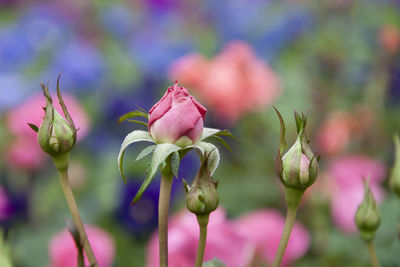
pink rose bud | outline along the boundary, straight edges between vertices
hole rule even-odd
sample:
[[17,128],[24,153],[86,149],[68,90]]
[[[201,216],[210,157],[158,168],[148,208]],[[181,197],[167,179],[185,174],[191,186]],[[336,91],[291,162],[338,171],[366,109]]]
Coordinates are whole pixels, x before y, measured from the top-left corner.
[[177,81],[174,86],[168,88],[164,96],[150,109],[148,124],[150,134],[157,143],[172,143],[182,147],[194,144],[201,138],[203,130],[204,117],[207,110],[191,96],[186,88],[178,86]]

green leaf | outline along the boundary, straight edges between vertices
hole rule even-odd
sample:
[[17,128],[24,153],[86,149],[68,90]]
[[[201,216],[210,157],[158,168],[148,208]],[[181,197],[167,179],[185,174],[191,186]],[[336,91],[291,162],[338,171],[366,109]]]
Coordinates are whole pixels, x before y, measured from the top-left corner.
[[213,175],[219,164],[220,158],[220,156],[219,151],[217,147],[211,143],[205,142],[199,142],[194,145],[195,146],[196,146],[205,152],[202,153],[202,156],[206,155],[205,154],[209,155],[208,162],[208,164],[211,175]]
[[220,260],[216,258],[213,259],[203,263],[202,267],[226,267],[226,264]]
[[119,124],[120,123],[131,118],[140,117],[142,117],[148,119],[148,114],[144,112],[139,110],[134,110],[136,111],[132,111],[125,114],[118,119]]
[[142,125],[146,127],[148,127],[148,124],[145,122],[144,122],[137,120],[127,119],[125,120],[131,122],[136,123]]
[[29,123],[27,123],[30,127],[30,128],[36,132],[38,132],[39,128],[39,127],[33,124]]
[[166,143],[162,144],[158,144],[155,149],[153,155],[149,173],[145,180],[142,184],[134,198],[131,204],[135,204],[141,197],[151,182],[155,175],[161,164],[164,163],[168,156],[177,151],[181,149],[181,147],[169,143]]
[[218,132],[215,134],[213,135],[220,136],[228,136],[234,139],[235,139],[234,135],[228,130],[224,129],[226,130],[222,130]]
[[121,146],[118,157],[118,162],[119,170],[125,182],[126,182],[126,179],[123,173],[123,159],[124,153],[126,148],[133,143],[142,141],[146,141],[154,143],[154,140],[153,140],[148,132],[139,130],[135,130],[127,135],[124,140]]
[[171,160],[171,170],[174,176],[177,177],[178,177],[178,174],[180,162],[180,157],[178,152],[176,151],[172,153]]
[[136,161],[138,161],[152,153],[155,150],[156,146],[157,145],[151,145],[147,147],[141,151],[135,160]]

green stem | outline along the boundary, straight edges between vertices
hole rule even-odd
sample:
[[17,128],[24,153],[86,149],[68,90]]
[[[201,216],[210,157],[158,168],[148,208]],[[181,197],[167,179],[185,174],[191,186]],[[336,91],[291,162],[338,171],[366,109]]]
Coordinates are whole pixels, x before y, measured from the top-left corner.
[[372,242],[371,241],[368,245],[367,243],[369,254],[370,254],[371,264],[372,267],[380,267],[380,264],[376,254],[374,246]]
[[81,219],[77,205],[73,195],[68,176],[68,168],[59,170],[60,180],[65,197],[73,219],[73,221],[78,230],[80,237],[82,240],[84,250],[87,257],[91,266],[98,267],[98,263],[97,262],[85,231],[83,223]]
[[278,267],[280,266],[287,246],[295,220],[296,217],[297,207],[290,207],[289,205],[287,212],[286,220],[285,223],[282,235],[280,241],[278,249],[275,255],[274,261],[272,265],[272,267]]
[[168,173],[162,172],[159,197],[159,216],[158,220],[159,228],[159,267],[168,267],[168,220],[169,206],[171,191],[172,186],[173,176]]
[[195,263],[195,267],[202,267],[204,256],[205,249],[207,236],[207,227],[209,219],[209,214],[205,214],[201,215],[197,215],[197,219],[199,226],[200,232],[199,237],[199,241],[198,246],[196,259]]

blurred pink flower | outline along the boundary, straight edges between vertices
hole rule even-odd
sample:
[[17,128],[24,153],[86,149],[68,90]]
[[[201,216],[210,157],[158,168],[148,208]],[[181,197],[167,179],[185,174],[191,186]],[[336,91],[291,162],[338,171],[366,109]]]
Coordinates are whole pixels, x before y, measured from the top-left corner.
[[348,234],[357,230],[354,220],[355,213],[359,204],[362,202],[364,189],[362,179],[371,176],[370,185],[373,193],[378,203],[384,198],[384,191],[379,184],[385,179],[386,173],[386,167],[380,162],[361,155],[354,155],[339,158],[333,161],[328,169],[329,177],[335,182],[336,186],[332,191],[331,208],[332,217],[336,225]]
[[203,56],[196,54],[190,54],[179,59],[170,66],[170,74],[171,78],[181,81],[185,86],[190,86],[206,105],[210,107],[215,111],[217,115],[233,122],[246,113],[252,111],[260,109],[272,103],[277,98],[280,93],[280,83],[276,74],[266,63],[257,57],[251,47],[247,43],[240,41],[236,41],[227,44],[221,53],[217,55],[211,60],[207,60]]
[[[225,262],[228,267],[243,267],[248,260],[247,256],[245,252],[247,251],[245,238],[237,234],[232,224],[226,220],[224,211],[219,208],[215,212],[211,213],[209,222],[205,255],[205,261],[210,260],[216,257]],[[187,211],[182,212],[172,217],[169,222],[168,241],[169,250],[168,255],[169,266],[180,267],[190,267],[194,266],[198,242],[199,229],[195,215]],[[149,242],[147,254],[147,267],[159,267],[158,242],[158,232],[155,232]]]
[[[261,253],[262,258],[271,264],[279,243],[285,220],[277,211],[271,210],[265,210],[253,212],[233,221],[228,221],[225,217],[225,212],[220,208],[210,215],[205,256],[205,261],[217,258],[225,262],[228,267],[244,267],[250,264],[255,252]],[[169,265],[176,267],[190,267],[194,265],[198,242],[198,226],[195,215],[185,211],[183,211],[170,219],[169,230]],[[284,260],[284,266],[304,255],[308,249],[310,241],[308,233],[303,226],[296,223],[294,227],[291,240],[289,243]],[[151,239],[148,247],[147,260],[147,267],[158,267],[158,233],[156,232]]]
[[[272,264],[275,253],[278,247],[285,222],[285,218],[277,211],[271,209],[267,210],[260,210],[249,213],[237,219],[235,223],[236,228],[240,235],[247,239],[247,242],[255,245],[257,253],[269,264]],[[306,229],[300,223],[295,223],[283,260],[282,265],[286,266],[305,255],[310,245],[310,238]]]
[[[64,230],[52,238],[49,245],[50,267],[67,267],[76,266],[77,262],[77,249],[70,233],[65,228]],[[91,245],[100,267],[111,267],[113,262],[115,250],[114,242],[111,236],[103,230],[94,226],[85,225],[85,228]],[[87,258],[85,257],[86,266],[88,266]]]
[[[6,125],[9,131],[14,135],[15,139],[9,146],[6,152],[6,159],[13,166],[24,169],[31,170],[39,168],[43,163],[46,157],[45,153],[41,149],[37,141],[37,135],[26,123],[32,123],[40,127],[44,115],[43,107],[45,106],[45,99],[42,94],[37,94],[24,102],[20,105],[9,111],[6,116]],[[89,118],[85,110],[81,107],[76,98],[66,93],[63,93],[64,100],[77,128],[79,128],[77,135],[77,139],[78,141],[85,137],[89,132],[90,124]],[[54,105],[57,111],[61,114],[63,114],[58,101],[54,101]]]

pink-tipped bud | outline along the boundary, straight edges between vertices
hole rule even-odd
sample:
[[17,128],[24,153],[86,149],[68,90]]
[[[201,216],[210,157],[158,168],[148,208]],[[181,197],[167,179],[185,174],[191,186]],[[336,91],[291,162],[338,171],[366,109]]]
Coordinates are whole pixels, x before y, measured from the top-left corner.
[[318,160],[312,152],[304,133],[304,129],[306,125],[307,119],[304,115],[300,116],[295,111],[295,117],[297,128],[298,136],[296,141],[286,154],[282,156],[284,147],[286,147],[286,143],[284,140],[284,123],[278,111],[277,111],[279,118],[281,121],[282,130],[281,141],[281,147],[278,153],[277,160],[277,172],[284,186],[300,190],[304,190],[313,184],[317,178],[318,174]]
[[174,86],[168,88],[164,95],[151,109],[149,113],[148,128],[151,135],[157,143],[172,143],[182,147],[188,146],[193,144],[200,140],[203,131],[204,117],[207,110],[191,96],[186,88],[178,86],[177,81]]

